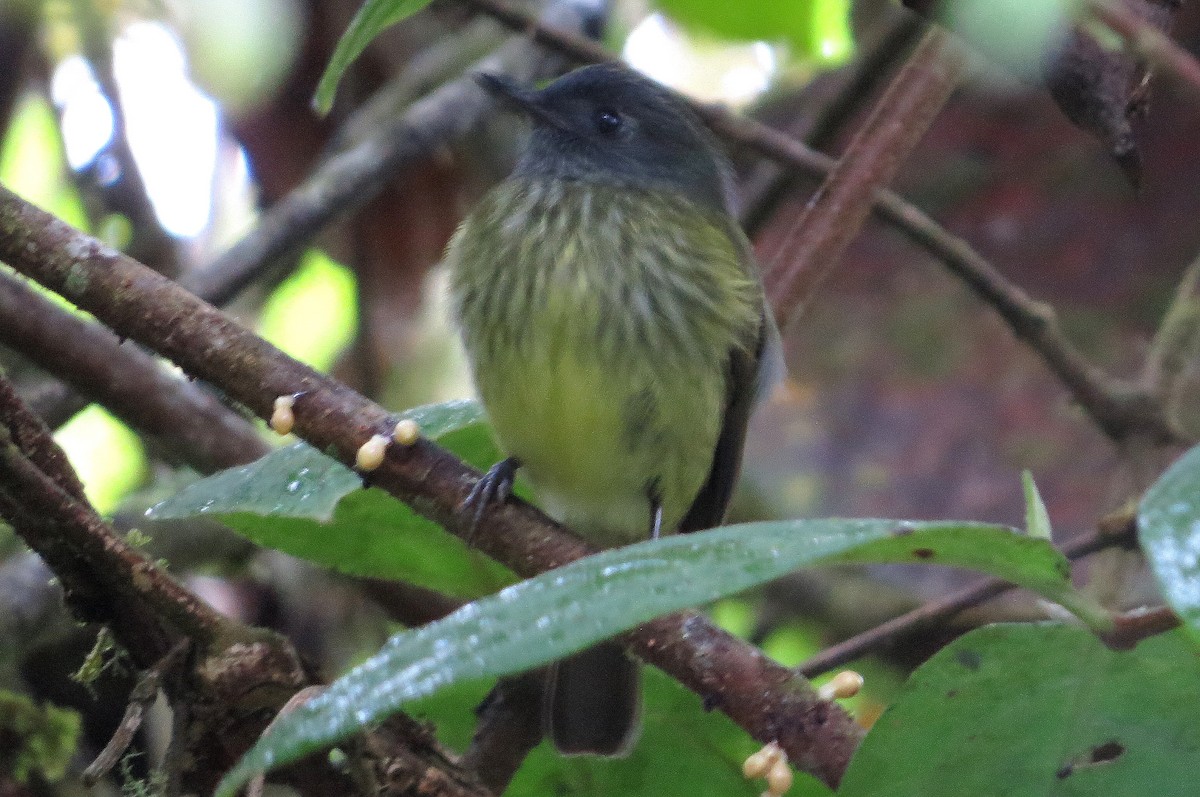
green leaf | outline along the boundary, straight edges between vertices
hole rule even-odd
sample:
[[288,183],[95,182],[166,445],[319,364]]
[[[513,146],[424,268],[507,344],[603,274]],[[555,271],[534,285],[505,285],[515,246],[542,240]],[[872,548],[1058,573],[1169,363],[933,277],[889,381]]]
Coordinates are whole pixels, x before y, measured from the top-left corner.
[[1026,507],[1026,533],[1032,537],[1048,540],[1052,538],[1052,529],[1048,513],[1030,471],[1024,470],[1022,474],[1022,482]]
[[747,524],[681,536],[671,536],[601,553],[515,585],[467,605],[442,620],[392,637],[379,653],[329,686],[325,693],[277,721],[225,779],[218,793],[229,795],[255,773],[294,760],[345,737],[399,709],[404,704],[462,680],[515,673],[550,662],[661,615],[741,591],[807,565],[852,562],[923,562],[975,566],[1037,590],[1067,607],[1088,606],[1069,585],[1066,559],[1043,540],[1032,540],[1004,527],[964,523],[911,523],[886,520],[847,520],[833,519]]
[[426,7],[432,0],[365,0],[338,43],[329,63],[319,82],[314,99],[317,110],[323,114],[330,110],[336,90],[341,78],[351,62],[359,55],[382,30],[409,17]]
[[1187,452],[1166,471],[1144,496],[1138,511],[1139,540],[1169,605],[1183,620],[1194,637],[1200,638],[1200,445]]
[[[253,541],[352,575],[404,580],[464,597],[486,594],[514,580],[502,566],[470,550],[462,542],[379,489],[363,489],[361,476],[304,443],[283,447],[248,465],[223,471],[195,483],[147,511],[151,521],[204,517],[224,523]],[[500,458],[478,403],[471,401],[456,401],[416,408],[400,416],[416,420],[425,436],[454,452],[472,465],[483,470]]]
[[993,625],[973,632],[952,643],[915,671],[898,701],[878,719],[851,762],[838,793],[840,797],[1003,795],[1018,797],[1082,795],[1180,797],[1196,793],[1195,773],[1200,769],[1200,749],[1195,730],[1200,724],[1200,663],[1183,635],[1175,633],[1145,640],[1133,651],[1111,652],[1085,630],[1066,625]]
[[742,0],[734,4],[725,0],[655,0],[655,5],[686,27],[705,31],[728,39],[751,41],[757,40],[786,41],[792,46],[795,55],[829,63],[840,63],[852,55],[853,37],[850,28],[850,0],[792,0],[786,3],[775,0]]

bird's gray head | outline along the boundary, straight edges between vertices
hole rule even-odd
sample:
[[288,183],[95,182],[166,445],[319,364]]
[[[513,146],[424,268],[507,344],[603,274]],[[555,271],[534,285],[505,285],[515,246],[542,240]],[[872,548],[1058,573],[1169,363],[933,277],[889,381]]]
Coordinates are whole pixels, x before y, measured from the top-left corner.
[[533,123],[532,138],[515,171],[520,176],[544,176],[659,188],[680,193],[714,209],[726,212],[725,185],[729,168],[706,129],[692,111],[662,86],[618,64],[597,64],[577,69],[536,91],[505,77],[482,73],[478,79],[485,89],[526,114]]

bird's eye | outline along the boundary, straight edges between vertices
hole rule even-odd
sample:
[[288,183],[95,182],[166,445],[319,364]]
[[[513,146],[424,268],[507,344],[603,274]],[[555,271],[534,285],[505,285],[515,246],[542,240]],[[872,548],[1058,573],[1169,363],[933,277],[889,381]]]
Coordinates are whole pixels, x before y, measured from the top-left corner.
[[610,108],[604,107],[595,110],[593,114],[593,122],[597,131],[601,134],[607,137],[612,137],[618,132],[624,123],[622,116],[616,111]]

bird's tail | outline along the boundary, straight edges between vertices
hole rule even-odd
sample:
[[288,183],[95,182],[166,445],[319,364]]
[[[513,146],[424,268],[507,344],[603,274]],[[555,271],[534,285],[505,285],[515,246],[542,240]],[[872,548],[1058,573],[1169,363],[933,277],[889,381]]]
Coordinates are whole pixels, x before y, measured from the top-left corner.
[[567,755],[584,755],[619,756],[628,753],[640,729],[640,665],[629,657],[620,646],[612,642],[605,642],[562,660],[553,666],[545,695],[544,715],[546,732],[560,752]]

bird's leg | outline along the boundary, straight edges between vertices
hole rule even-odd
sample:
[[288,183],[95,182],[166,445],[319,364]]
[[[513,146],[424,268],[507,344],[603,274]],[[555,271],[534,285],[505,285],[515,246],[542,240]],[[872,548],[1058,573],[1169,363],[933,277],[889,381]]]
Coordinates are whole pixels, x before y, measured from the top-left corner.
[[478,480],[462,503],[462,510],[473,510],[471,525],[468,532],[467,541],[470,545],[483,514],[489,506],[504,502],[511,495],[516,473],[522,464],[517,457],[509,457],[494,464],[483,477]]
[[662,529],[662,512],[661,493],[657,476],[647,486],[647,496],[649,501],[650,511],[650,539],[654,540],[660,537]]

